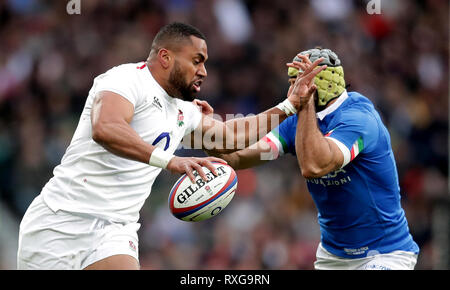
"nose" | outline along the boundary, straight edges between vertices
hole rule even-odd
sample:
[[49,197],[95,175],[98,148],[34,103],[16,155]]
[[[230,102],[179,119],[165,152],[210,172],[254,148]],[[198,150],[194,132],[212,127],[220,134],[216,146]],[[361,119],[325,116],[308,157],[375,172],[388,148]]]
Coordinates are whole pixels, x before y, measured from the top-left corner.
[[206,68],[204,64],[202,64],[199,69],[197,73],[199,73],[197,74],[203,77],[206,77],[207,76],[207,72]]

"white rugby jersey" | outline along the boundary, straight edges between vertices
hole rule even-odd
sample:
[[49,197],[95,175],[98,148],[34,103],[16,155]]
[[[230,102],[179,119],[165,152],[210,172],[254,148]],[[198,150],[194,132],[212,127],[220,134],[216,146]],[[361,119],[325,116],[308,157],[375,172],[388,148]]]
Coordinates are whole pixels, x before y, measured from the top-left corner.
[[92,139],[91,110],[95,95],[100,91],[109,91],[119,94],[131,102],[134,106],[134,115],[130,125],[141,137],[144,141],[173,154],[185,135],[190,133],[199,125],[201,118],[201,113],[193,103],[170,97],[153,77],[144,62],[119,65],[111,69],[95,78],[77,127],[71,142],[64,155],[60,165],[54,168],[53,176],[43,188],[42,193],[44,200],[53,211],[62,210],[93,215],[117,222],[136,222],[139,218],[139,212],[150,193],[153,184],[161,169],[139,162],[126,159],[109,152]]

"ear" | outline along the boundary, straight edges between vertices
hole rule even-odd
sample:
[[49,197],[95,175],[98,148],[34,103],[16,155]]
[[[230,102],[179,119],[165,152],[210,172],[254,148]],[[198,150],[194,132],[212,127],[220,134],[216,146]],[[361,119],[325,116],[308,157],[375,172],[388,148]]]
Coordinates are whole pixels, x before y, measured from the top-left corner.
[[171,65],[173,61],[174,58],[171,52],[168,50],[164,48],[161,48],[158,52],[157,58],[161,65],[164,69],[168,69]]

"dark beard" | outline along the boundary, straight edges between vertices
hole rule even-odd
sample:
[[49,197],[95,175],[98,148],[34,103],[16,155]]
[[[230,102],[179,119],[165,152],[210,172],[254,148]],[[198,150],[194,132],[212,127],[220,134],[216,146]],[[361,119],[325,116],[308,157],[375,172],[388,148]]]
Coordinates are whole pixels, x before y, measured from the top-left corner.
[[174,67],[169,76],[169,83],[171,87],[169,92],[168,93],[173,97],[179,98],[184,100],[187,101],[193,101],[195,98],[194,93],[191,89],[191,85],[186,83],[184,80],[184,76],[177,61],[175,61]]

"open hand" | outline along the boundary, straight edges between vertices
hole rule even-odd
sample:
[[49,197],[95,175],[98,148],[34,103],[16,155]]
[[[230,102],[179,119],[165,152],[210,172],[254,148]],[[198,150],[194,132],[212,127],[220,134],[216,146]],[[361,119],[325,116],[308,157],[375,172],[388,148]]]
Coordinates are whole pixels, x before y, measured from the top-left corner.
[[298,69],[299,73],[297,77],[289,89],[288,96],[289,101],[295,106],[300,109],[309,102],[313,94],[317,88],[314,82],[314,78],[320,71],[324,70],[328,66],[324,65],[319,67],[316,67],[325,59],[321,58],[317,59],[314,63],[311,63],[308,56],[299,54],[297,56],[303,60],[300,62],[295,61],[286,65],[289,67],[294,67]]

